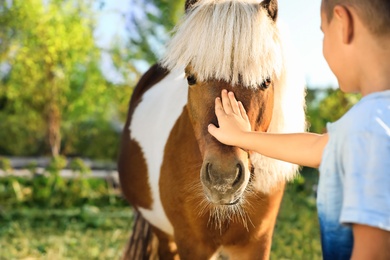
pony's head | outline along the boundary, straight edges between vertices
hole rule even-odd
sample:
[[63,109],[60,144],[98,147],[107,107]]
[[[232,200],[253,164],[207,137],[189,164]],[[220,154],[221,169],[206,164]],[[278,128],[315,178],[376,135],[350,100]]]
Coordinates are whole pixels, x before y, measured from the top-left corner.
[[[253,181],[255,173],[252,159],[253,155],[236,147],[227,146],[220,143],[207,132],[208,123],[218,124],[214,111],[214,99],[220,95],[222,89],[232,90],[245,107],[253,130],[258,131],[269,131],[275,110],[274,104],[276,89],[280,87],[280,83],[284,69],[284,63],[279,34],[276,24],[277,12],[277,0],[264,1],[242,0],[187,0],[186,7],[186,14],[180,25],[176,28],[174,36],[168,46],[167,52],[161,64],[171,70],[181,69],[185,68],[189,88],[187,108],[203,160],[200,177],[205,196],[209,204],[217,207],[229,205],[242,205],[245,201],[245,197],[255,185],[247,185]],[[266,172],[268,165],[263,165]]]

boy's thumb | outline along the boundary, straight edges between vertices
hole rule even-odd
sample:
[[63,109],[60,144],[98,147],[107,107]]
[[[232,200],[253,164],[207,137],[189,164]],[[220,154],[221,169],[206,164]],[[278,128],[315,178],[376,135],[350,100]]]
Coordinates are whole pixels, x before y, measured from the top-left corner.
[[212,135],[214,136],[215,134],[215,130],[216,132],[217,128],[214,124],[209,124],[208,127],[208,132]]

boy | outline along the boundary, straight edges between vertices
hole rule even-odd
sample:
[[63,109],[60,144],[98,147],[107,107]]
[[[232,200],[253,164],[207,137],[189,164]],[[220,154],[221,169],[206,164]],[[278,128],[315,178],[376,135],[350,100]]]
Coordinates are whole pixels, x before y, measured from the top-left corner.
[[251,132],[244,106],[236,100],[232,92],[222,91],[222,99],[216,98],[215,111],[218,119],[219,129],[210,123],[208,132],[223,143],[254,151],[270,157],[310,167],[320,167],[320,175],[317,206],[320,223],[323,254],[324,259],[390,259],[390,0],[323,0],[321,7],[321,28],[324,34],[323,51],[326,60],[338,80],[341,90],[348,92],[360,92],[363,98],[337,122],[327,125],[328,133],[321,135],[309,133],[285,134],[275,134]]

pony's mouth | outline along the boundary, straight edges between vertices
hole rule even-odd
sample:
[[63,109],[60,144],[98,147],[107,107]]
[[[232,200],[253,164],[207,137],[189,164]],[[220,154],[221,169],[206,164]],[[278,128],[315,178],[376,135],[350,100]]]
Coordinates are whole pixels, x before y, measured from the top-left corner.
[[214,225],[216,229],[222,230],[222,228],[232,222],[238,223],[242,223],[242,224],[248,231],[248,223],[251,223],[249,217],[245,208],[245,198],[246,197],[242,196],[234,197],[230,202],[220,203],[214,203],[210,201],[208,205],[209,213],[209,220],[208,225]]
[[238,204],[239,203],[241,198],[240,197],[238,198],[232,202],[224,204],[223,205],[229,206]]
[[206,193],[206,198],[208,202],[216,206],[233,206],[241,202],[242,197],[243,196],[238,194],[231,196],[229,196],[221,198],[221,197],[215,194],[212,194]]

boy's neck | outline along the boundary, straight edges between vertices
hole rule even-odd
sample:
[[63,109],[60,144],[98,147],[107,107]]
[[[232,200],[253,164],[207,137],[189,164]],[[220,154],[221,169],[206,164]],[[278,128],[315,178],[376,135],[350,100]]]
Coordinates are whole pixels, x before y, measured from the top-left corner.
[[374,36],[365,38],[357,48],[358,51],[356,61],[358,65],[357,68],[358,82],[360,91],[363,96],[376,92],[390,90],[390,37],[376,37]]

